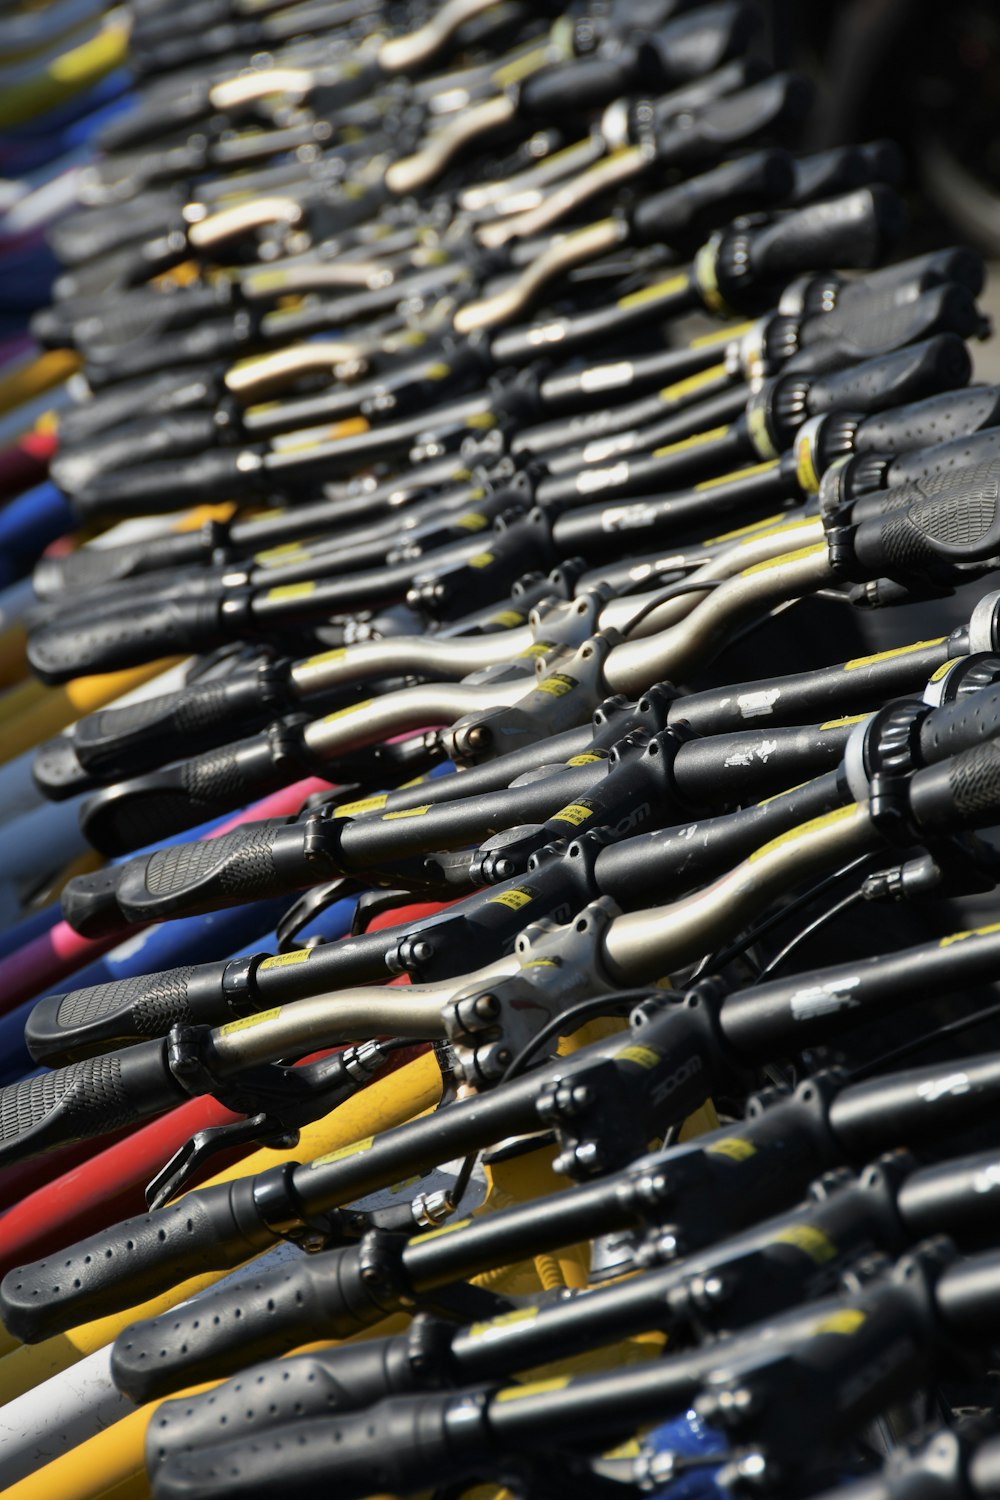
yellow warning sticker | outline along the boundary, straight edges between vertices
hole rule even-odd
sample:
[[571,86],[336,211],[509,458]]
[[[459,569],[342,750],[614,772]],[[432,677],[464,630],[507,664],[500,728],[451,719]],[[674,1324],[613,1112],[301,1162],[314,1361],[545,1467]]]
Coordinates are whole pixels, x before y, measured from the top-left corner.
[[280,1007],[276,1007],[226,1024],[219,1029],[219,1036],[227,1036],[262,1025],[276,1018],[280,1013]]
[[370,706],[375,700],[369,699],[360,701],[341,709],[336,710],[326,715],[323,721],[328,723],[343,718],[360,711]]
[[283,968],[292,966],[308,961],[313,950],[308,948],[302,948],[285,953],[271,956],[265,959],[259,966],[259,971]]
[[837,1252],[834,1244],[825,1233],[808,1224],[793,1224],[779,1231],[775,1236],[775,1242],[791,1245],[800,1250],[818,1265],[835,1258]]
[[563,1389],[570,1384],[571,1376],[560,1376],[506,1388],[498,1391],[494,1399],[498,1402],[510,1402]]
[[690,283],[687,273],[670,277],[617,300],[618,309],[626,310],[681,293],[687,290]]
[[894,658],[903,656],[945,643],[947,637],[939,637],[885,650],[871,655],[850,660],[844,664],[843,670],[847,671],[861,668]]
[[402,809],[388,812],[383,815],[382,821],[386,821],[418,817],[422,816],[430,810],[431,804],[426,804],[407,809]]
[[756,1148],[751,1141],[743,1137],[735,1136],[729,1136],[720,1140],[706,1144],[705,1150],[709,1153],[722,1155],[734,1161],[743,1161],[756,1154]]
[[379,811],[385,807],[387,800],[387,794],[377,794],[369,797],[340,805],[335,809],[333,814],[334,818],[359,816],[370,812]]
[[320,1156],[314,1159],[309,1165],[313,1167],[318,1167],[368,1151],[372,1147],[375,1137],[369,1136]]
[[575,827],[579,826],[592,816],[593,808],[583,803],[570,804],[551,816],[550,821],[563,821]]
[[486,904],[500,904],[514,911],[519,910],[531,902],[533,893],[523,888],[515,888],[508,891],[497,892],[489,897]]
[[565,695],[572,691],[577,685],[576,680],[565,674],[553,674],[536,684],[535,690],[557,698]]

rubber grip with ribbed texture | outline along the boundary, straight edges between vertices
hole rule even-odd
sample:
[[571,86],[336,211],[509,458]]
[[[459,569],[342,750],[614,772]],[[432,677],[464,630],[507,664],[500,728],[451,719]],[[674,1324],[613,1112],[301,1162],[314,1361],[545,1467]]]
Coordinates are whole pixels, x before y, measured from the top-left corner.
[[32,776],[35,783],[48,801],[60,801],[92,789],[95,783],[93,777],[82,767],[77,756],[72,735],[62,734],[41,744],[35,752],[32,763]]
[[[262,1428],[275,1428],[297,1419],[363,1409],[391,1394],[401,1394],[421,1387],[419,1375],[412,1365],[406,1340],[396,1337],[369,1339],[332,1350],[315,1352],[254,1366],[208,1391],[163,1402],[156,1410],[147,1429],[146,1457],[147,1471],[153,1475],[166,1459],[176,1454],[189,1454],[221,1442],[256,1436]],[[122,1334],[115,1346],[115,1357],[126,1336]]]
[[947,575],[955,564],[979,562],[1000,553],[1000,460],[956,472],[952,475],[910,484],[886,497],[900,502],[881,516],[861,522],[854,532],[854,554],[866,577]]
[[58,616],[28,633],[27,657],[33,669],[46,684],[59,684],[78,677],[117,671],[170,656],[209,650],[233,638],[237,625],[222,614],[222,600],[217,596],[208,598],[172,599],[167,597],[151,600],[145,609],[123,605],[95,615],[88,621],[75,611]]
[[[657,144],[661,161],[672,166],[690,163],[726,160],[735,147],[744,147],[766,133],[771,140],[780,140],[789,125],[801,120],[813,97],[813,91],[805,76],[782,72],[739,92],[706,104],[698,110],[672,117],[658,132]],[[780,196],[786,200],[795,182],[790,159],[785,189]],[[736,214],[724,214],[715,220],[715,225],[728,222]]]
[[172,512],[189,505],[213,503],[244,496],[253,490],[253,482],[259,463],[255,455],[231,449],[210,449],[182,462],[160,460],[97,474],[72,496],[75,511],[84,519]]
[[991,740],[975,746],[936,766],[915,773],[910,782],[910,806],[915,824],[921,832],[937,833],[989,827],[1000,823],[1000,741]]
[[153,1480],[153,1500],[258,1500],[262,1495],[280,1495],[283,1500],[313,1500],[320,1495],[336,1496],[338,1500],[358,1500],[376,1494],[404,1495],[433,1488],[495,1462],[484,1415],[466,1399],[461,1446],[446,1429],[444,1416],[456,1397],[447,1394],[389,1398],[364,1412],[322,1418],[300,1419],[255,1438],[218,1444],[197,1453],[170,1456],[158,1469]]
[[162,1209],[116,1223],[52,1257],[10,1271],[0,1285],[0,1309],[6,1328],[26,1343],[36,1342],[86,1321],[120,1311],[163,1292],[199,1273],[231,1269],[274,1243],[277,1236],[263,1224],[252,1205],[252,1179],[235,1179],[188,1195]]
[[71,498],[105,474],[139,463],[189,457],[217,444],[219,428],[211,412],[195,409],[140,418],[72,445],[61,447],[50,465],[50,476]]
[[[798,352],[792,355],[785,367],[788,372],[823,370],[888,352],[944,332],[954,333],[963,338],[971,337],[980,327],[981,319],[972,294],[964,287],[948,285],[933,288],[909,301],[897,302],[872,291],[866,301],[853,301],[843,308],[837,305],[831,312],[809,317],[798,326]],[[832,351],[839,351],[839,362],[831,362]]]
[[992,738],[1000,733],[1000,685],[984,687],[954,702],[932,709],[920,724],[918,732],[919,755],[922,763],[928,765],[935,764]]
[[202,681],[126,706],[101,710],[78,721],[72,740],[81,766],[103,778],[134,775],[175,759],[212,749],[229,738],[235,723],[247,732],[264,725],[283,704],[271,679],[252,669]]
[[88,1058],[56,1070],[24,1079],[0,1091],[0,1165],[4,1166],[75,1141],[93,1139],[172,1107],[187,1097],[166,1068],[163,1042],[151,1041],[122,1054],[114,1053]]
[[194,530],[112,547],[84,547],[65,555],[44,557],[36,565],[32,575],[33,586],[38,599],[61,601],[64,595],[77,591],[88,591],[163,568],[190,567],[210,562],[214,550],[223,540],[221,528],[210,525]]
[[25,1042],[35,1062],[62,1065],[99,1052],[166,1035],[174,1024],[221,1024],[233,1018],[222,987],[227,961],[213,961],[119,980],[44,997],[32,1009],[25,1026]]
[[191,915],[299,891],[335,874],[337,868],[314,849],[308,825],[278,820],[270,822],[251,823],[218,838],[186,844],[173,844],[121,866],[117,889],[117,904],[128,921],[139,923]]
[[82,803],[79,822],[88,841],[101,852],[110,855],[128,853],[241,807],[316,770],[313,762],[300,753],[295,735],[285,735],[280,726],[273,726],[265,733],[192,758],[180,764],[107,787]]
[[212,1291],[196,1302],[128,1326],[116,1340],[112,1351],[111,1374],[117,1387],[139,1404],[169,1394],[183,1387],[236,1372],[248,1364],[282,1355],[304,1344],[323,1339],[345,1339],[364,1330],[405,1305],[403,1299],[383,1287],[365,1281],[358,1247],[352,1246],[284,1264]]

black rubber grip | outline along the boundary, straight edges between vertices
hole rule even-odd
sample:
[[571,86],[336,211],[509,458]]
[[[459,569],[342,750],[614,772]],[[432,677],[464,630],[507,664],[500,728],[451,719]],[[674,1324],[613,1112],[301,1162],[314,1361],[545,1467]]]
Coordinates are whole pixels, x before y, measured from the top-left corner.
[[219,598],[173,600],[163,598],[153,601],[145,611],[137,612],[136,607],[123,607],[96,615],[88,622],[74,610],[67,618],[58,617],[28,633],[27,656],[31,667],[44,683],[59,684],[77,677],[120,670],[172,656],[208,650],[240,635],[223,615]]
[[[295,1419],[365,1409],[386,1395],[419,1387],[419,1377],[398,1337],[367,1339],[329,1351],[319,1351],[261,1365],[200,1394],[166,1401],[159,1405],[147,1429],[146,1466],[152,1476],[169,1456],[194,1452],[218,1443],[257,1435],[262,1427],[275,1428]],[[115,1347],[115,1360],[124,1338],[122,1334]]]
[[166,1069],[163,1042],[152,1040],[126,1052],[91,1057],[56,1070],[24,1079],[0,1091],[0,1165],[4,1166],[75,1141],[93,1139],[166,1110],[187,1097]]
[[887,180],[873,174],[860,150],[852,145],[796,157],[793,162],[794,172],[792,188],[789,196],[791,204],[798,206],[820,199],[843,194],[870,182]]
[[921,343],[866,361],[859,365],[818,377],[812,382],[807,399],[810,414],[824,413],[835,409],[869,411],[880,410],[964,385],[971,376],[972,364],[968,350],[961,338],[951,333],[943,333]]
[[988,463],[1000,457],[1000,429],[993,428],[900,456],[893,461],[890,474],[893,487],[903,483],[920,482]]
[[746,52],[747,45],[759,26],[759,13],[754,5],[741,3],[722,3],[700,6],[661,25],[650,35],[644,49],[646,56],[639,59],[640,76],[634,82],[656,92],[706,77],[729,60]]
[[1000,386],[974,386],[967,389],[949,390],[923,400],[865,418],[856,431],[853,444],[855,453],[891,454],[931,447],[1000,425]]
[[59,440],[68,444],[86,439],[95,433],[108,430],[119,423],[155,413],[200,408],[214,409],[223,393],[222,380],[223,368],[215,367],[194,373],[169,371],[104,391],[59,415]]
[[163,460],[100,473],[80,487],[73,497],[74,508],[81,519],[128,516],[170,512],[192,505],[244,497],[255,490],[253,481],[260,471],[255,455],[232,449],[212,449],[181,462]]
[[921,832],[931,834],[990,827],[1000,822],[1000,742],[991,740],[966,750],[953,758],[938,765],[915,773],[910,782],[910,806],[915,824]]
[[136,288],[114,299],[100,299],[99,309],[78,320],[74,329],[74,344],[86,359],[107,357],[112,350],[145,339],[159,338],[170,332],[185,328],[231,307],[235,296],[230,282],[183,286],[169,293],[150,288]]
[[903,229],[903,207],[895,191],[877,184],[796,210],[767,226],[749,231],[745,237],[745,263],[733,267],[726,261],[721,267],[720,288],[725,297],[731,282],[744,285],[748,276],[757,284],[780,284],[805,271],[833,266],[868,267],[877,264]]
[[943,567],[949,570],[956,564],[976,562],[995,556],[1000,550],[1000,460],[954,473],[942,494],[926,494],[925,484],[915,483],[897,491],[894,497],[899,503],[884,516],[862,522],[854,532],[854,555],[866,577],[895,576],[937,576]]
[[312,858],[305,824],[289,824],[285,819],[246,824],[228,835],[187,844],[173,844],[121,866],[117,889],[117,904],[127,920],[137,923],[185,916],[297,891],[335,873],[333,868]]
[[[409,1495],[477,1470],[477,1460],[466,1450],[464,1460],[450,1458],[451,1441],[445,1427],[445,1411],[452,1398],[448,1394],[390,1398],[366,1412],[295,1421],[278,1430],[236,1442],[219,1443],[208,1450],[171,1456],[159,1467],[153,1481],[154,1500],[257,1500],[262,1495],[279,1494],[286,1500],[314,1500],[317,1495],[334,1494],[341,1500],[358,1500],[374,1494]],[[484,1419],[470,1401],[463,1437],[478,1448],[479,1465],[486,1463],[491,1450],[485,1440]]]
[[64,595],[71,592],[96,590],[113,583],[167,567],[190,567],[209,562],[222,537],[221,528],[211,524],[194,531],[180,532],[127,544],[107,547],[84,547],[61,556],[45,556],[37,563],[32,575],[33,588],[38,599],[61,601]]
[[211,85],[207,79],[188,79],[183,87],[151,91],[136,107],[106,123],[98,133],[97,143],[101,152],[114,153],[159,141],[164,135],[210,116],[213,111],[210,96]]
[[154,1212],[119,1222],[50,1258],[10,1271],[0,1285],[0,1309],[6,1327],[25,1343],[36,1342],[74,1326],[139,1303],[198,1273],[229,1270],[275,1242],[276,1236],[264,1226],[253,1209],[249,1180],[236,1178],[233,1182],[210,1186]]
[[62,446],[50,465],[50,478],[71,498],[100,479],[100,475],[150,461],[189,457],[217,444],[219,429],[211,411],[195,410],[163,414],[142,418],[82,442]]
[[165,1035],[173,1024],[220,1024],[231,1018],[223,993],[224,960],[194,966],[190,965],[44,997],[33,1007],[25,1026],[25,1042],[35,1062],[62,1065],[110,1049]]
[[[175,187],[142,194],[129,201],[79,211],[52,225],[47,232],[49,246],[63,266],[70,267],[87,262],[117,249],[126,241],[137,238],[143,239],[161,232],[165,223],[173,221],[184,206],[186,195]],[[46,309],[39,321],[41,334],[46,332],[45,313],[64,323],[69,319],[71,329],[78,323],[87,308],[56,303],[51,309]],[[75,339],[71,335],[70,343],[75,347]]]
[[253,669],[237,671],[223,678],[207,679],[127,706],[100,710],[76,722],[73,742],[80,765],[103,778],[133,776],[176,759],[212,749],[230,738],[234,724],[248,732],[265,725],[279,707],[285,707],[270,675]]
[[[813,98],[813,89],[804,76],[786,73],[773,76],[740,93],[712,102],[697,112],[670,120],[658,135],[658,154],[663,163],[674,165],[716,161],[764,134],[780,139],[785,128],[803,118]],[[783,196],[787,198],[795,178],[791,170]]]
[[107,351],[88,360],[85,369],[88,382],[94,389],[153,373],[159,369],[198,365],[222,359],[233,360],[249,352],[257,339],[257,321],[248,312],[240,312],[201,322],[190,328],[176,331],[153,340]]
[[60,895],[62,917],[80,935],[90,938],[104,937],[121,931],[129,924],[118,905],[117,892],[121,870],[119,866],[109,865],[97,871],[74,877],[67,881]]
[[36,785],[48,801],[60,801],[92,789],[95,784],[94,779],[79,762],[72,735],[62,734],[42,744],[35,752],[32,764],[32,775]]
[[866,278],[870,285],[891,291],[912,283],[925,288],[947,282],[956,282],[966,286],[975,296],[980,293],[985,283],[986,269],[982,254],[968,246],[960,245],[926,253],[879,269]]
[[986,686],[951,703],[932,709],[920,723],[918,744],[920,761],[926,765],[932,765],[993,738],[1000,733],[1000,686]]
[[641,197],[631,213],[632,238],[640,245],[659,243],[681,247],[691,239],[701,240],[714,228],[739,214],[763,208],[780,201],[787,193],[791,178],[791,158],[782,150],[768,150],[735,160],[656,194]]
[[115,1341],[110,1365],[116,1386],[139,1404],[169,1394],[185,1386],[236,1372],[248,1364],[282,1355],[302,1345],[322,1339],[345,1339],[364,1330],[404,1306],[401,1295],[394,1295],[387,1284],[364,1280],[364,1266],[356,1246],[313,1257],[306,1257],[222,1287],[190,1304],[155,1318],[132,1324]]
[[81,805],[80,822],[85,835],[94,847],[108,855],[128,853],[171,836],[224,813],[231,812],[314,771],[312,763],[298,753],[297,739],[278,728],[185,761],[180,765],[144,775],[102,790]]
[[981,325],[981,318],[972,293],[962,286],[949,284],[932,288],[911,299],[898,300],[872,290],[865,296],[838,303],[831,312],[807,318],[798,328],[798,352],[791,357],[786,368],[791,371],[811,369],[828,356],[831,346],[842,351],[841,364],[894,350],[944,332],[956,333],[965,339],[977,333]]

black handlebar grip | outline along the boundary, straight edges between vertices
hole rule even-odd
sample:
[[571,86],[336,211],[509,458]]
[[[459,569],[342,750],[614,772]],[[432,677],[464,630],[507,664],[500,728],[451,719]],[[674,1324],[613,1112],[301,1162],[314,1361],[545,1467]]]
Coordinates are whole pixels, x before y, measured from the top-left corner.
[[58,684],[80,676],[116,671],[173,656],[208,650],[236,637],[241,633],[222,612],[220,598],[155,599],[143,610],[124,606],[94,615],[89,621],[74,610],[66,619],[59,616],[29,632],[27,651],[29,663],[44,683]]
[[636,70],[634,48],[615,55],[597,54],[570,62],[550,65],[522,81],[518,89],[518,113],[523,119],[542,122],[556,120],[566,116],[579,116],[608,103],[627,91]]
[[982,561],[1000,553],[1000,461],[956,472],[944,493],[927,495],[918,482],[896,491],[897,506],[882,516],[861,522],[854,534],[854,555],[869,577],[939,573],[941,564],[952,565]]
[[74,931],[87,938],[97,938],[123,931],[129,924],[118,905],[117,892],[121,869],[115,864],[90,873],[73,877],[66,882],[60,895],[60,902],[63,919]]
[[207,79],[188,79],[182,88],[156,89],[125,115],[118,115],[101,127],[96,137],[99,150],[111,153],[130,150],[135,147],[154,143],[173,131],[207,118],[212,112],[211,86]]
[[833,345],[841,352],[840,365],[880,354],[947,332],[966,338],[976,335],[981,325],[981,316],[971,292],[956,283],[932,288],[911,299],[899,300],[873,292],[838,303],[832,311],[808,318],[798,326],[798,348],[785,367],[790,372],[832,367],[823,363]]
[[149,416],[60,449],[50,464],[50,477],[71,498],[105,473],[130,468],[137,463],[192,456],[218,444],[219,428],[211,411],[193,410]]
[[191,1305],[127,1327],[114,1342],[111,1361],[112,1378],[118,1388],[138,1403],[156,1399],[188,1385],[230,1374],[252,1363],[280,1356],[304,1344],[323,1339],[345,1339],[368,1328],[405,1305],[386,1283],[365,1282],[365,1260],[355,1246],[315,1256],[306,1257],[219,1288]]
[[25,1025],[25,1042],[35,1062],[61,1066],[99,1052],[166,1035],[172,1025],[221,1024],[233,1017],[225,1002],[223,982],[227,961],[217,961],[138,976],[45,997],[34,1006]]
[[[393,1336],[367,1339],[331,1350],[306,1353],[255,1367],[244,1380],[238,1376],[199,1394],[168,1400],[159,1406],[147,1430],[146,1470],[153,1475],[171,1455],[194,1452],[244,1435],[255,1436],[262,1426],[277,1427],[299,1418],[366,1409],[384,1396],[420,1388],[420,1374],[413,1367],[405,1339]],[[115,1356],[125,1337],[123,1333],[115,1347]],[[248,1389],[253,1391],[253,1402],[247,1403]]]
[[215,549],[222,541],[222,528],[215,523],[196,529],[109,547],[84,547],[59,557],[43,557],[36,565],[32,575],[33,590],[39,599],[61,601],[64,595],[77,590],[88,591],[163,568],[191,567],[210,562]]
[[[279,820],[249,823],[221,837],[187,844],[174,844],[128,862],[118,871],[117,904],[128,922],[141,923],[189,915],[298,891],[336,873],[330,862],[319,860],[311,847],[307,825]],[[63,892],[75,885],[72,879]]]
[[922,765],[933,765],[1000,735],[1000,685],[984,687],[954,702],[932,709],[920,723],[918,733],[918,749]]
[[719,287],[727,302],[739,297],[739,288],[786,282],[804,271],[837,266],[865,268],[877,264],[904,229],[904,207],[895,191],[882,185],[873,185],[790,212],[769,225],[727,235],[720,248]]
[[168,371],[104,391],[59,415],[59,438],[67,444],[85,440],[95,433],[107,430],[122,422],[156,413],[199,408],[214,409],[224,392],[222,381],[224,366],[197,371]]
[[150,697],[133,704],[100,710],[77,721],[72,742],[81,766],[104,779],[132,776],[182,757],[212,749],[230,738],[234,724],[247,732],[264,726],[285,703],[270,672],[249,669],[189,684],[171,693]]
[[122,1311],[201,1273],[230,1270],[274,1243],[277,1236],[265,1226],[253,1208],[252,1179],[237,1179],[231,1182],[208,1186],[161,1209],[114,1224],[79,1242],[53,1260],[43,1260],[10,1271],[0,1285],[0,1308],[5,1326],[25,1343],[37,1342],[78,1323]]
[[67,734],[61,734],[39,746],[34,755],[32,765],[32,776],[35,783],[48,801],[60,801],[92,789],[95,784],[94,778],[87,772],[78,759],[73,738]]
[[1000,742],[990,740],[975,746],[940,764],[915,773],[910,782],[910,810],[917,828],[923,833],[932,834],[987,827],[1000,823]]
[[801,206],[812,201],[845,193],[871,182],[884,180],[871,172],[863,155],[856,147],[847,146],[796,157],[794,161],[794,172],[790,200],[794,206]]
[[745,53],[748,43],[759,26],[760,17],[756,5],[724,0],[720,3],[700,6],[671,20],[651,33],[643,44],[636,84],[659,92],[711,74],[730,59]]
[[114,350],[143,340],[157,338],[194,324],[200,320],[232,309],[234,293],[230,282],[186,286],[168,294],[154,289],[135,288],[114,299],[101,299],[99,309],[78,320],[74,327],[74,344],[85,359],[101,359],[111,357]]
[[164,460],[98,473],[72,495],[74,509],[81,519],[141,515],[176,511],[191,505],[241,498],[254,490],[253,480],[262,475],[262,464],[258,455],[245,450],[210,449],[181,463]]
[[690,238],[701,239],[716,226],[737,215],[778,202],[787,195],[791,179],[791,159],[786,152],[775,149],[740,158],[653,195],[641,197],[631,212],[632,239],[639,245],[662,243],[672,246],[682,245]]
[[816,377],[812,382],[807,397],[808,411],[814,415],[835,410],[877,411],[916,400],[923,396],[964,386],[971,376],[972,361],[965,343],[954,333],[942,333],[919,344],[905,347],[845,369]]
[[892,485],[924,481],[940,476],[956,474],[960,471],[990,463],[1000,457],[1000,428],[991,428],[977,433],[901,455],[893,460],[891,471]]
[[[164,224],[176,220],[184,206],[186,195],[175,186],[143,194],[132,200],[79,211],[52,225],[47,232],[48,244],[63,267],[72,267],[115,251],[126,241],[162,233]],[[45,309],[39,321],[41,334],[46,330],[45,314],[51,313],[56,320],[69,318],[74,328],[80,320],[80,304],[56,304],[50,309]],[[75,340],[71,333],[70,343],[75,347]],[[147,295],[163,295],[152,291]],[[37,326],[32,319],[32,331]]]
[[894,454],[929,448],[1000,425],[1000,386],[975,386],[970,388],[945,391],[924,400],[871,416],[862,422],[854,434],[854,453]]
[[889,292],[914,282],[924,288],[947,282],[957,282],[965,286],[976,296],[981,292],[985,281],[985,264],[982,254],[968,246],[961,245],[927,253],[877,270],[865,279],[871,284]]
[[33,1076],[0,1090],[0,1165],[4,1166],[75,1141],[95,1138],[168,1109],[188,1097],[166,1069],[163,1041],[151,1041],[121,1054],[114,1053],[91,1057],[53,1071]]
[[110,348],[88,360],[84,370],[89,384],[95,389],[152,373],[159,369],[198,365],[222,359],[235,359],[248,352],[257,337],[257,319],[246,310],[210,320],[206,319],[192,327],[174,332],[160,338],[121,348]]
[[[153,1485],[154,1500],[245,1500],[275,1493],[287,1500],[312,1500],[319,1494],[335,1494],[339,1500],[358,1500],[375,1494],[408,1495],[480,1471],[487,1462],[493,1467],[485,1416],[477,1404],[468,1399],[463,1409],[462,1437],[475,1447],[476,1457],[446,1429],[445,1415],[455,1395],[436,1394],[390,1398],[363,1412],[294,1421],[273,1432],[265,1431],[260,1437],[220,1443],[207,1450],[169,1456],[155,1474]],[[456,1447],[463,1457],[452,1456]]]
[[[764,134],[780,139],[790,126],[800,124],[813,100],[813,87],[802,75],[785,73],[775,75],[741,92],[710,103],[695,113],[669,120],[658,134],[658,156],[663,164],[677,165],[723,158],[731,151]],[[792,169],[783,198],[791,192],[796,177]]]
[[128,853],[243,806],[317,770],[301,749],[300,737],[280,724],[270,726],[267,731],[167,768],[105,788],[81,804],[80,823],[87,840],[102,853],[113,855]]

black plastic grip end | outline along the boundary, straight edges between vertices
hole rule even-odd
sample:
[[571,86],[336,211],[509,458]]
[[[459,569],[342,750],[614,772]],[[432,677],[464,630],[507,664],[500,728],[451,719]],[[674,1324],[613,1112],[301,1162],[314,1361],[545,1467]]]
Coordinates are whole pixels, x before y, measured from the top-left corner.
[[252,1211],[251,1179],[239,1179],[193,1192],[165,1208],[117,1223],[53,1257],[10,1271],[0,1285],[0,1312],[9,1331],[28,1344],[68,1330],[79,1322],[119,1312],[166,1291],[199,1273],[229,1270],[274,1243],[274,1236]]

